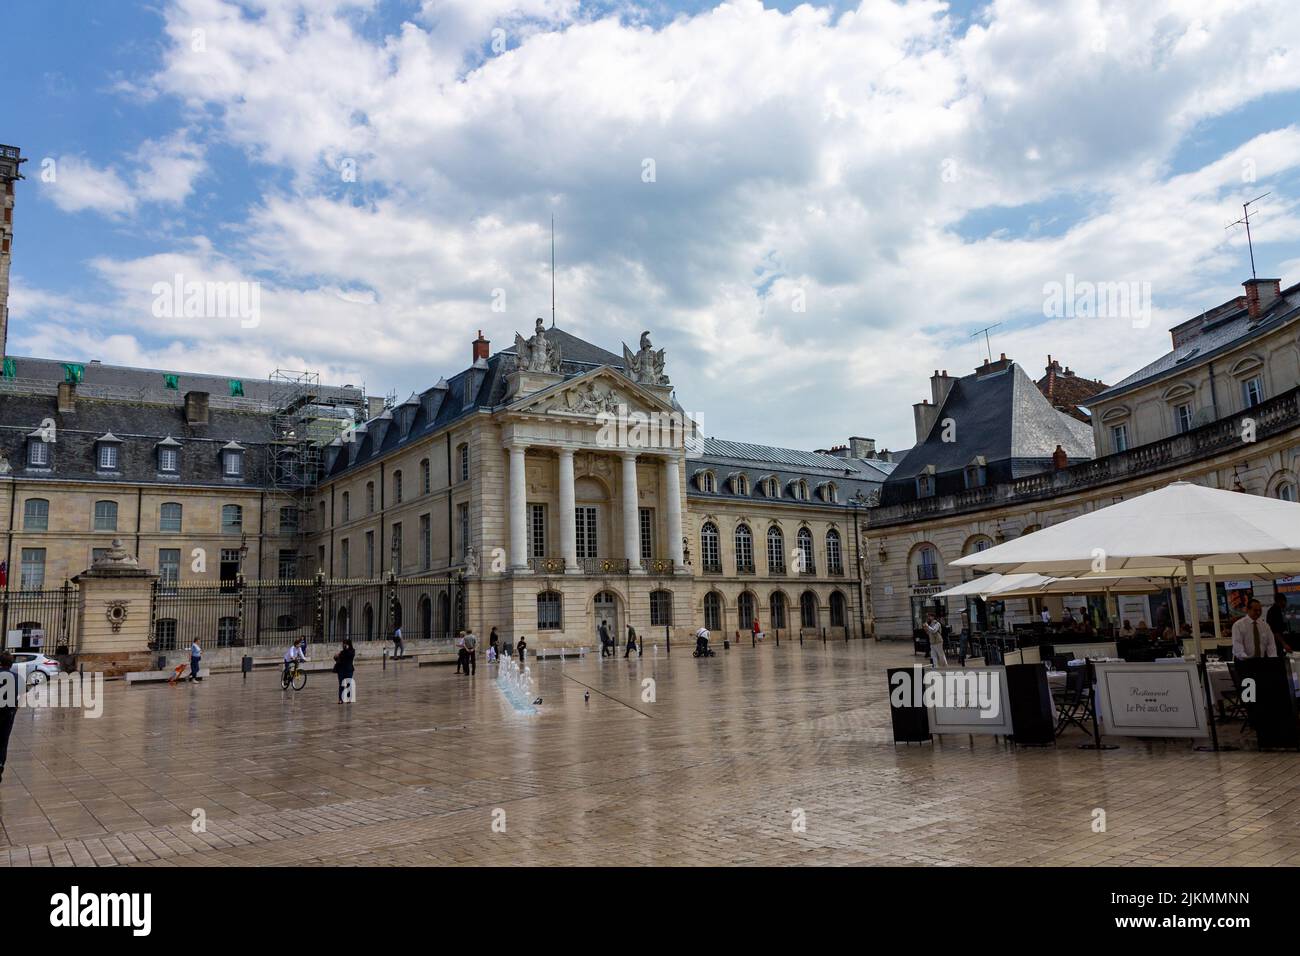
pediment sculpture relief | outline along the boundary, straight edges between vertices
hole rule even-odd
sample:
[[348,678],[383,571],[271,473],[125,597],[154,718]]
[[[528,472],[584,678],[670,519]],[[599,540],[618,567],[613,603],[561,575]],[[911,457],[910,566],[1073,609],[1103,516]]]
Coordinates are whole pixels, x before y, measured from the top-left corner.
[[602,412],[617,412],[624,400],[612,390],[594,381],[589,381],[584,384],[564,392],[560,398],[551,408],[581,414],[598,414]]
[[517,332],[515,338],[515,346],[518,368],[527,371],[558,373],[561,369],[562,356],[559,342],[547,337],[542,318],[536,320],[535,333],[531,338],[525,339]]

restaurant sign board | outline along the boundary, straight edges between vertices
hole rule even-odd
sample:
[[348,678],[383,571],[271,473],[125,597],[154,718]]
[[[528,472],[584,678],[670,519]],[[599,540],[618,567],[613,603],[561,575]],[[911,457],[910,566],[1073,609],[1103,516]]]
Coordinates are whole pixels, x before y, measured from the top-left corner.
[[1095,664],[1097,679],[1097,700],[1103,734],[1107,736],[1174,737],[1204,737],[1209,735],[1206,719],[1205,698],[1196,664],[1190,662],[1160,663],[1099,662]]

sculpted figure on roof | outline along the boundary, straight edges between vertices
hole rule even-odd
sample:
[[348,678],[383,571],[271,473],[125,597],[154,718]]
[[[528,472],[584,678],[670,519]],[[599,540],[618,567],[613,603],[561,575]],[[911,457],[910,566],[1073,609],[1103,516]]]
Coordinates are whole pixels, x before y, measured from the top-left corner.
[[531,338],[526,340],[517,332],[515,338],[515,347],[519,368],[527,371],[548,372],[556,373],[560,371],[562,358],[560,345],[546,336],[543,319],[539,317],[536,321],[535,333]]
[[641,384],[660,385],[669,385],[669,379],[664,373],[665,364],[664,349],[656,350],[652,347],[649,330],[641,334],[638,353],[633,354],[624,342],[623,347],[625,366],[628,375],[633,381]]

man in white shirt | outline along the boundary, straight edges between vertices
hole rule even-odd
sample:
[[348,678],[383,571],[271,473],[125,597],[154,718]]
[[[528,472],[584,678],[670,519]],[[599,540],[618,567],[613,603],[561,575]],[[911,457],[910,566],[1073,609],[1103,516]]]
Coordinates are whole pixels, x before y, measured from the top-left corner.
[[1252,598],[1247,607],[1246,617],[1240,619],[1232,626],[1232,642],[1234,659],[1265,657],[1277,657],[1277,649],[1274,636],[1266,621],[1261,619],[1262,605],[1260,601]]
[[190,680],[195,681],[200,681],[203,679],[199,676],[202,653],[200,645],[196,637],[192,643],[190,651],[190,661],[191,667]]
[[1042,608],[1040,617],[1043,624],[1048,626],[1051,622],[1051,615],[1049,610],[1046,607]]
[[925,628],[933,664],[937,667],[947,667],[947,662],[943,644],[942,626],[934,614],[930,612],[927,616]]

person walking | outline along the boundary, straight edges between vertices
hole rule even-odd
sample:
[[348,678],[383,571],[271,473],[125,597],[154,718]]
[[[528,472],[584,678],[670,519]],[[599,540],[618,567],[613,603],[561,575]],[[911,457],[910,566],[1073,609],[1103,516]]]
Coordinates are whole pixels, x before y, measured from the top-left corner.
[[202,653],[197,637],[193,641],[190,650],[190,680],[195,681],[201,681],[202,679],[199,675]]
[[611,640],[606,621],[602,620],[598,629],[598,633],[601,646],[601,657],[609,656],[613,653],[610,646]]
[[947,667],[947,662],[943,643],[942,626],[933,612],[927,614],[925,630],[929,644],[932,663],[937,667]]
[[6,762],[9,739],[16,718],[18,706],[18,696],[20,692],[18,675],[12,670],[14,659],[9,652],[0,653],[0,780],[2,780]]
[[466,635],[464,631],[459,631],[456,641],[457,655],[456,674],[468,673],[466,652],[464,644]]
[[[338,678],[338,703],[344,703],[344,680],[353,680],[353,700],[355,695],[355,685],[354,670],[355,650],[350,639],[345,637],[342,641],[341,649],[334,657],[334,670]],[[346,702],[351,703],[352,699]]]
[[466,655],[466,673],[471,675],[476,672],[476,656],[477,638],[472,629],[466,635],[464,641],[464,647]]
[[516,646],[517,648],[519,659],[521,665],[525,662],[526,646],[527,648],[526,638],[521,635]]
[[404,657],[404,645],[401,626],[399,624],[394,630],[393,636],[394,648],[394,659]]
[[627,640],[624,657],[626,659],[631,652],[637,650],[637,636],[633,626],[629,623],[627,629]]
[[752,642],[756,644],[757,640],[762,633],[758,616],[756,612],[753,618],[751,626]]
[[489,659],[499,658],[501,651],[497,627],[493,626],[490,632],[489,639]]

